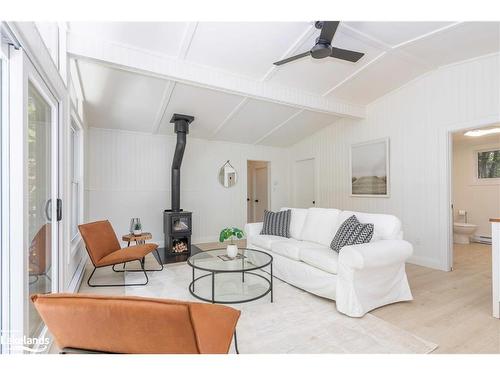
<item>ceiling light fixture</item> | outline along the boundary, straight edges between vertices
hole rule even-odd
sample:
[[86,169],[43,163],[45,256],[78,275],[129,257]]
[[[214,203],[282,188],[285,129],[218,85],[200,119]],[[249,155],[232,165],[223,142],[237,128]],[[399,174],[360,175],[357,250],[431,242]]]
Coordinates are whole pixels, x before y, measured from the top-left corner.
[[465,136],[476,137],[478,137],[491,134],[500,133],[500,128],[492,128],[488,129],[480,129],[468,131],[464,133]]

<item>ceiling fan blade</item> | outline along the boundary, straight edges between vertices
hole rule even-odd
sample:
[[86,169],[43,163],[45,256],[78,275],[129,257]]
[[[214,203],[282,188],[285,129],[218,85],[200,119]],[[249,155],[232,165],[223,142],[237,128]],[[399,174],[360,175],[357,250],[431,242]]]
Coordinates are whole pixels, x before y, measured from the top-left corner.
[[348,50],[332,47],[332,51],[330,56],[336,58],[352,62],[356,62],[364,56],[364,53]]
[[328,44],[331,44],[332,40],[340,22],[338,21],[323,21],[323,26],[322,24],[321,32],[319,38],[321,40],[328,41]]
[[279,66],[295,60],[305,57],[310,55],[310,51],[309,51],[302,53],[276,62],[273,64]]

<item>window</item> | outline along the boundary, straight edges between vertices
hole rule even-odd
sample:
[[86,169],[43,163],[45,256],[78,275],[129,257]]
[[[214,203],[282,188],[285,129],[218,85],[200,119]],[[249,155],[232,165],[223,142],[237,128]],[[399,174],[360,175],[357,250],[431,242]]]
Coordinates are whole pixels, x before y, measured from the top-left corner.
[[80,128],[72,118],[71,123],[71,137],[70,141],[71,145],[71,151],[70,155],[71,161],[71,219],[70,227],[71,239],[74,240],[78,235],[78,225],[80,222],[82,206],[81,205],[82,180],[81,175],[81,156],[80,133]]
[[477,179],[500,179],[500,149],[493,150],[481,151],[477,152]]

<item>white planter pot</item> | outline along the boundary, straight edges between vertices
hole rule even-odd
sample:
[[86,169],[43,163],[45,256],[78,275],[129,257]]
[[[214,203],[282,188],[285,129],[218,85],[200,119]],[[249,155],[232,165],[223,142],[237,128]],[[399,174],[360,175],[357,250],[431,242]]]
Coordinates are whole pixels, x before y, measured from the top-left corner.
[[229,244],[231,245],[228,245],[226,250],[227,252],[227,256],[231,258],[235,258],[236,257],[238,253],[238,249],[237,245],[233,244]]
[[142,230],[135,230],[134,229],[133,234],[137,236],[142,234]]

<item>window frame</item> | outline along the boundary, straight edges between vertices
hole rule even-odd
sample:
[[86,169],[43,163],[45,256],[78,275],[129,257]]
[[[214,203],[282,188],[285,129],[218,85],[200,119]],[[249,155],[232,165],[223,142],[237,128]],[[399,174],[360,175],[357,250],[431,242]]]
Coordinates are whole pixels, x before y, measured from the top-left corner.
[[500,185],[500,178],[479,178],[478,174],[478,170],[479,154],[485,152],[498,151],[500,152],[500,144],[493,144],[491,146],[479,149],[473,151],[473,185]]
[[73,207],[73,188],[72,190],[75,175],[74,170],[74,166],[75,156],[77,156],[78,169],[76,178],[78,185],[78,195],[77,200],[79,205],[79,209],[77,215],[77,225],[83,222],[84,182],[84,159],[83,161],[84,155],[83,148],[84,144],[83,139],[83,125],[75,109],[73,104],[71,104],[70,125],[70,130],[69,134],[70,138],[73,137],[73,132],[76,132],[77,148],[77,155],[74,154],[73,143],[71,139],[69,143],[71,159],[74,162],[68,167],[70,168],[69,173],[70,197],[69,201],[71,205],[70,210],[69,230],[70,240],[70,257],[72,257],[78,249],[82,239],[78,229],[73,236],[73,217],[72,213]]
[[[10,327],[8,308],[10,303],[9,268],[9,254],[8,250],[9,227],[8,213],[9,213],[8,191],[9,183],[8,185],[9,167],[8,161],[9,149],[9,110],[10,108],[8,90],[9,90],[9,49],[7,43],[0,41],[0,154],[1,158],[0,171],[0,270],[0,336],[9,336],[5,333]],[[9,352],[6,344],[0,341],[0,353],[5,354]]]

